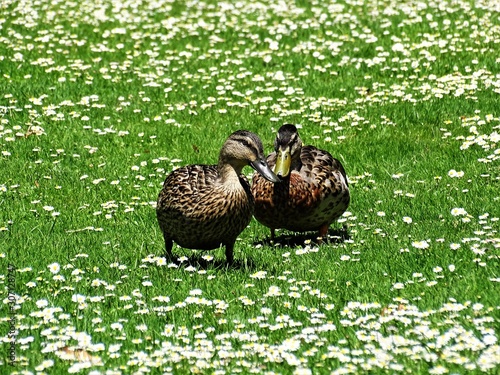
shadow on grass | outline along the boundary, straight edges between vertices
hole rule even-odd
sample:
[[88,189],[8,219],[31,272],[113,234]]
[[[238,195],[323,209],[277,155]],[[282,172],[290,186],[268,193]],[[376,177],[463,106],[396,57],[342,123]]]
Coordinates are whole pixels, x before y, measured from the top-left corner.
[[341,243],[351,238],[346,228],[338,229],[332,229],[330,228],[328,232],[326,241],[319,239],[316,232],[298,233],[285,233],[275,237],[273,242],[270,237],[254,242],[254,245],[261,245],[273,247],[294,247],[303,246],[307,244],[318,246],[327,243]]
[[174,263],[180,268],[184,268],[193,267],[197,270],[223,270],[227,269],[236,270],[251,270],[255,269],[255,264],[252,259],[248,258],[240,259],[235,259],[231,264],[224,259],[213,259],[208,261],[207,259],[203,258],[204,254],[195,254],[197,253],[187,256],[183,256],[183,261],[178,260],[181,259],[175,255],[166,258],[167,262]]
[[[174,254],[172,257],[166,257],[167,262],[175,264],[179,268],[187,268],[192,267],[198,270],[240,270],[251,271],[256,269],[256,265],[251,258],[235,259],[232,263],[228,263],[225,259],[215,259],[208,260],[204,257],[207,252],[201,251],[188,255],[178,256]],[[346,228],[332,230],[331,227],[328,232],[326,241],[319,241],[316,232],[298,233],[285,233],[275,237],[274,241],[271,241],[270,237],[254,242],[253,245],[261,245],[275,248],[294,247],[305,246],[307,241],[308,245],[318,246],[327,243],[342,243],[350,238]]]

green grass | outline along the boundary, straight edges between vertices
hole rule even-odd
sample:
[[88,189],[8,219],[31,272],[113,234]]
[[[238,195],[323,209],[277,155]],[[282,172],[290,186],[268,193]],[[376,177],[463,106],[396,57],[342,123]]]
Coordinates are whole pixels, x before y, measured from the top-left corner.
[[[185,373],[340,374],[344,373],[495,374],[500,364],[500,241],[499,237],[500,199],[498,76],[499,16],[496,6],[459,1],[442,8],[438,3],[388,2],[196,2],[105,2],[105,11],[97,4],[4,1],[0,27],[0,281],[3,287],[1,364],[13,374],[82,372],[94,374]],[[343,163],[351,182],[351,206],[345,216],[331,228],[333,236],[345,225],[348,237],[318,246],[298,234],[282,231],[280,247],[268,245],[269,230],[253,220],[235,245],[235,268],[226,268],[223,249],[200,253],[174,246],[174,254],[185,261],[178,267],[162,263],[164,245],[153,207],[166,174],[178,166],[195,163],[214,164],[224,139],[236,129],[251,129],[262,137],[266,153],[271,151],[276,130],[286,122],[299,124],[303,142],[328,150]],[[94,357],[94,363],[83,362],[62,351],[82,350]],[[15,363],[11,364],[10,349],[15,349]]]

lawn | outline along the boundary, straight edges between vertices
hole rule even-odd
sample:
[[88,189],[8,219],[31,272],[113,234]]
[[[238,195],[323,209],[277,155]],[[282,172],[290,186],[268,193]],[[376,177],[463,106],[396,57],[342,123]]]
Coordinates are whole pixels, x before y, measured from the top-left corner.
[[[494,1],[247,1],[228,2],[204,1],[4,1],[0,5],[0,275],[3,302],[1,312],[2,372],[13,374],[251,374],[498,374],[500,363],[500,56],[500,5]],[[215,164],[223,142],[234,130],[247,129],[260,135],[267,153],[271,152],[277,129],[284,123],[298,124],[303,142],[327,150],[343,163],[350,181],[351,203],[346,214],[330,227],[329,242],[318,244],[313,233],[278,232],[278,242],[269,243],[270,231],[253,219],[235,243],[235,266],[225,264],[224,249],[203,252],[174,247],[175,262],[165,259],[163,239],[156,220],[155,202],[167,173],[188,163]],[[250,180],[253,169],[244,170]]]

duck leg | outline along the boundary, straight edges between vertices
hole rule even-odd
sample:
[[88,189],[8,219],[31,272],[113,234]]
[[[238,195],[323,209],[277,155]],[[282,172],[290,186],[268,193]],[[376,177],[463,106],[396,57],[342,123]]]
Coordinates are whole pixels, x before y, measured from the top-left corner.
[[168,259],[172,259],[173,257],[172,250],[173,244],[173,240],[165,231],[163,234],[165,242],[165,250],[166,250],[165,254],[165,258]]
[[326,239],[329,227],[329,224],[324,224],[320,226],[318,234],[318,242],[321,243]]
[[226,243],[225,246],[225,250],[226,260],[229,265],[233,264],[234,260],[233,249],[234,251],[234,245],[235,241],[231,242],[233,243]]

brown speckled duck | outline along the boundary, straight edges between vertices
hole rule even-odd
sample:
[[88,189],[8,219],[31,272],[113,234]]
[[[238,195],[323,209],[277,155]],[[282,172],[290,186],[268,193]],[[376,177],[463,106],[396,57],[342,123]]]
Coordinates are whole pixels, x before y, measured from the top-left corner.
[[285,124],[279,129],[274,145],[275,151],[267,157],[268,164],[282,181],[274,184],[268,182],[259,175],[254,174],[251,190],[255,200],[255,211],[254,215],[259,222],[271,229],[271,241],[275,236],[275,229],[285,229],[296,232],[317,231],[320,238],[326,237],[329,226],[345,212],[350,202],[350,196],[346,174],[342,164],[328,152],[312,146],[303,146],[296,127],[290,124]]
[[175,170],[168,175],[158,196],[156,212],[159,225],[164,237],[167,256],[172,257],[173,241],[183,248],[206,250],[215,249],[224,244],[227,262],[233,263],[233,250],[236,239],[249,223],[254,211],[254,202],[247,179],[241,173],[246,164],[252,167],[267,180],[273,183],[279,180],[266,163],[261,140],[256,134],[242,129],[230,135],[220,151],[218,165],[189,165]]

